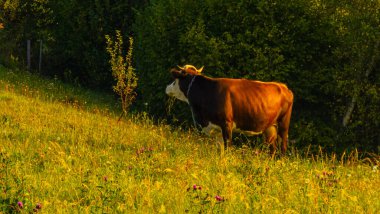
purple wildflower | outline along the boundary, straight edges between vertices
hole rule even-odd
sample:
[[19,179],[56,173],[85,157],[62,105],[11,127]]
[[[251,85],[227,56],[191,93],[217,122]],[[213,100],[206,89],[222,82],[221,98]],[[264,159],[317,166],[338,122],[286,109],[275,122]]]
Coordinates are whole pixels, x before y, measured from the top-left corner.
[[197,190],[197,185],[195,183],[193,186],[193,190]]
[[218,201],[223,201],[223,198],[221,196],[217,195],[216,197],[215,195],[215,199]]
[[18,207],[22,209],[24,205],[23,204],[20,200],[19,202],[17,202]]

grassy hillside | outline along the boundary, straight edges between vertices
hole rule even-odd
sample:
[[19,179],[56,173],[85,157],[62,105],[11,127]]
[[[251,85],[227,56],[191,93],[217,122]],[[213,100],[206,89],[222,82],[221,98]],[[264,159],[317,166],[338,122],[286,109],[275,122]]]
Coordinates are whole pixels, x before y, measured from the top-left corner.
[[245,146],[237,147],[221,155],[212,139],[203,137],[189,131],[180,130],[164,124],[154,125],[150,119],[144,115],[132,117],[117,123],[119,113],[114,111],[117,107],[111,96],[68,86],[56,80],[48,80],[21,72],[10,71],[0,66],[0,212],[6,213],[16,211],[27,213],[34,211],[45,213],[112,213],[116,212],[125,213],[209,213],[213,212],[232,213],[256,212],[271,213],[380,213],[380,174],[377,161],[359,161],[354,153],[347,157],[338,157],[321,154],[310,156],[295,153],[291,156],[272,159],[263,151]]

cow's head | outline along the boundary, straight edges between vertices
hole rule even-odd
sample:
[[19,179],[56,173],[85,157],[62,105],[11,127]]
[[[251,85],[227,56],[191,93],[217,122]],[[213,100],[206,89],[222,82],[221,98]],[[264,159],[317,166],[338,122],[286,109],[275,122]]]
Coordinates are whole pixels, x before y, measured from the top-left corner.
[[166,94],[167,94],[180,100],[188,103],[187,94],[188,89],[191,82],[193,78],[194,77],[202,72],[203,68],[202,66],[200,69],[196,69],[196,67],[191,65],[185,65],[184,67],[172,68],[171,71],[170,71],[174,79],[173,83],[169,84],[166,88]]

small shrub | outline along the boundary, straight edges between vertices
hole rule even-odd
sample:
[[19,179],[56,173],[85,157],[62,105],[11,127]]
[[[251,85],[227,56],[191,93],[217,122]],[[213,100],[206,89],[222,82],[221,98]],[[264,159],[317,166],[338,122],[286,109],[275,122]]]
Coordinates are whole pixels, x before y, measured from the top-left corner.
[[[134,71],[132,64],[133,38],[129,36],[129,48],[126,56],[124,58],[122,51],[123,43],[123,39],[119,30],[116,30],[116,39],[114,42],[109,35],[105,36],[107,44],[107,48],[106,49],[109,54],[111,58],[109,62],[111,65],[112,75],[116,81],[116,85],[113,88],[115,92],[119,95],[122,103],[122,110],[125,115],[129,108],[135,99],[136,95],[135,89],[137,86],[137,81],[138,79]],[[119,117],[121,118],[123,114]]]

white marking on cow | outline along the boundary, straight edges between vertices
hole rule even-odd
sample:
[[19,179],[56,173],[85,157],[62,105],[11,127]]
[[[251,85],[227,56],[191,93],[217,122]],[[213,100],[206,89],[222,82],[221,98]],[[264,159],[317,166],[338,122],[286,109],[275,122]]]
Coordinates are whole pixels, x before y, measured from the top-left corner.
[[202,127],[202,132],[203,132],[208,135],[210,136],[212,135],[221,133],[221,129],[218,125],[212,124],[214,123],[209,122],[208,126],[207,126],[203,128]]
[[214,123],[209,122],[208,126],[202,128],[202,132],[209,136],[210,137],[214,138],[217,142],[218,144],[223,145],[223,138],[221,129],[218,125],[212,124]]
[[250,136],[255,135],[259,135],[263,133],[263,131],[258,132],[250,131],[240,130],[240,129],[236,127],[236,123],[234,121],[233,126],[233,132],[236,132],[241,133],[245,135],[252,135]]
[[[209,123],[207,127],[202,128],[202,132],[210,136],[212,135],[221,133],[221,128],[217,125],[210,122]],[[258,132],[250,131],[241,130],[237,128],[236,129],[236,124],[234,121],[233,126],[233,132],[236,132],[241,133],[245,135],[259,135],[263,133],[263,131]]]
[[180,89],[179,85],[179,81],[180,80],[176,79],[172,82],[174,83],[169,84],[166,88],[166,94],[168,95],[176,98],[187,103],[189,103],[189,102],[185,95]]

